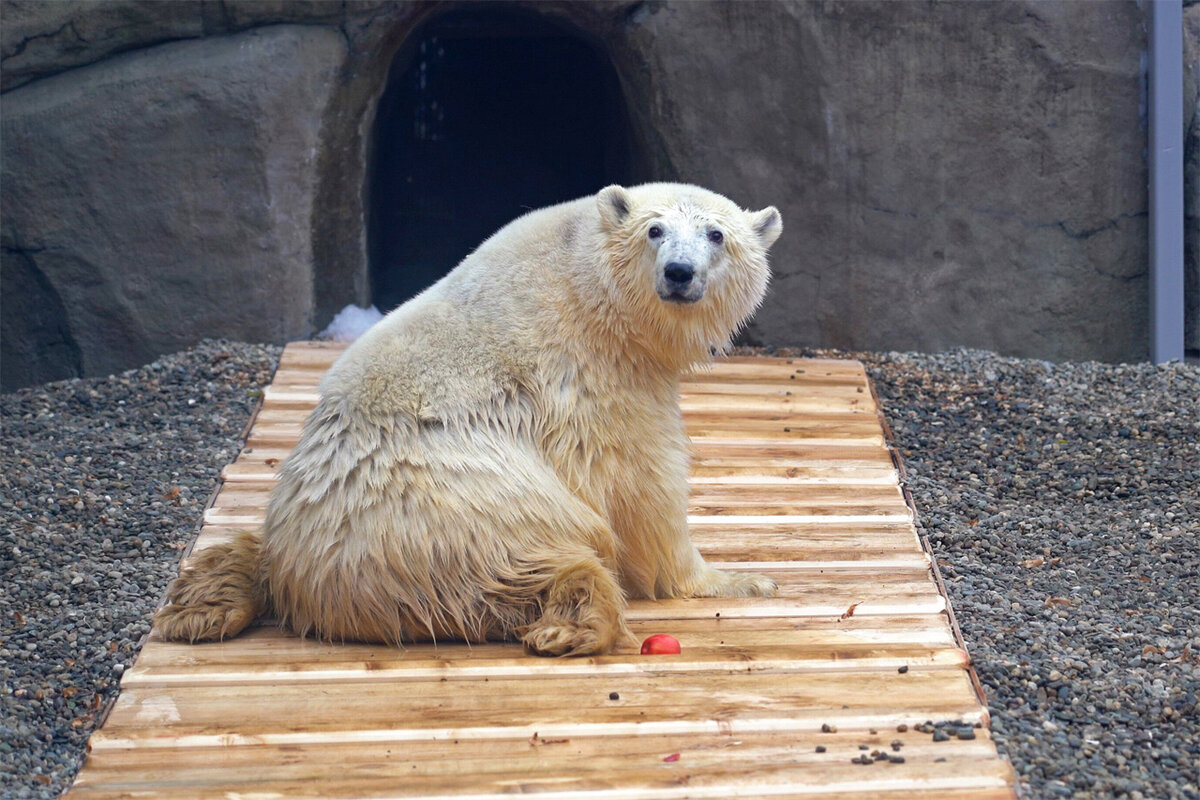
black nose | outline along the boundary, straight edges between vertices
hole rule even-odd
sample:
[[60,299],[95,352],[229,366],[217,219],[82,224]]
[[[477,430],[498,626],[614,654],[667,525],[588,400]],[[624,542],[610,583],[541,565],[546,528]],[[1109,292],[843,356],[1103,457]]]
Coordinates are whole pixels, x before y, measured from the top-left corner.
[[692,265],[680,262],[669,262],[664,269],[664,277],[671,283],[678,286],[683,286],[689,283],[694,277],[694,269]]

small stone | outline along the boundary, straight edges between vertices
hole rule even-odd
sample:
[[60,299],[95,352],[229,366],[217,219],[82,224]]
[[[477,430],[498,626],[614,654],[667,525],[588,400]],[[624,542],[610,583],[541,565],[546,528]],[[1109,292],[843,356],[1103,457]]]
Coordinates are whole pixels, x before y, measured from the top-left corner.
[[936,729],[933,731],[932,740],[935,742],[949,741],[950,737],[944,730],[940,729]]
[[609,700],[615,701],[620,699],[619,693],[615,692],[610,692],[608,696]]
[[820,753],[825,753],[826,751],[826,747],[821,745],[817,745],[815,749],[815,752]]

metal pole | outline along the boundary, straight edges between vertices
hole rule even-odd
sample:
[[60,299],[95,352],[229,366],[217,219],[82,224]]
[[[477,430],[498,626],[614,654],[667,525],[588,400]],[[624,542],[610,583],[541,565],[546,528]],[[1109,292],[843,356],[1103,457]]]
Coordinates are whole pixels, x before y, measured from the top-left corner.
[[1151,359],[1157,363],[1184,358],[1183,191],[1183,145],[1182,0],[1153,0],[1150,4],[1149,104],[1149,178]]

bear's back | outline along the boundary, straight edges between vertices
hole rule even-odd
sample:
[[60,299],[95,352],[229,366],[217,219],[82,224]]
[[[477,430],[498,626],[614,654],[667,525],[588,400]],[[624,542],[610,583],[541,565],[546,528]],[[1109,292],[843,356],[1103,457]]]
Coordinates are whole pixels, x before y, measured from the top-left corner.
[[592,232],[594,200],[590,197],[527,213],[492,235],[440,281],[397,308],[353,343],[328,372],[321,385],[322,397],[373,417],[412,414],[419,419],[441,419],[478,413],[536,382],[537,367],[553,340],[568,289],[570,261],[577,257],[578,244]]

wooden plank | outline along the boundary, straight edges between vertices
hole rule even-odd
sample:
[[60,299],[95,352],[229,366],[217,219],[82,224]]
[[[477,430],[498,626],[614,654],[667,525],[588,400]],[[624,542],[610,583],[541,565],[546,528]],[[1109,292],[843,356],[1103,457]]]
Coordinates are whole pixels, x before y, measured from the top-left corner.
[[[752,356],[724,356],[690,374],[745,375],[784,374],[801,371],[818,376],[852,376],[865,380],[866,374],[862,362],[846,359],[804,358],[800,357],[777,357],[756,355]],[[285,349],[278,366],[278,371],[307,370],[325,371],[348,346],[344,343],[333,342],[299,341],[290,343]]]
[[[827,378],[844,378],[858,382],[866,381],[865,370],[860,362],[850,360],[805,358],[778,358],[754,356],[750,357],[724,357],[685,376],[685,380],[713,376],[725,381],[759,380],[765,377],[787,379],[788,375],[806,376],[812,379]],[[330,342],[295,342],[288,345],[281,358],[278,368],[278,373],[303,372],[324,373],[346,348],[346,344]]]
[[[898,478],[889,453],[883,446],[790,444],[783,442],[750,444],[740,441],[702,439],[693,443],[694,463],[692,483],[838,483],[844,485],[897,484]],[[302,425],[298,423],[273,423],[260,421],[242,453],[224,471],[225,480],[234,481],[267,480],[276,475],[280,465],[297,442]],[[757,458],[752,454],[756,449],[763,454]]]
[[[731,419],[729,414],[685,414],[684,418],[695,450],[728,447],[746,449],[756,447],[774,450],[793,448],[809,451],[823,447],[829,449],[828,457],[839,458],[838,450],[872,448],[885,453],[883,435],[874,416],[845,414],[827,415],[809,414],[805,415],[765,414],[759,418]],[[309,406],[291,407],[266,402],[259,413],[257,427],[248,442],[249,447],[293,447],[310,410]],[[261,423],[263,433],[256,433]]]
[[[555,660],[529,657],[518,643],[378,645],[303,640],[266,621],[229,642],[195,646],[167,643],[153,631],[134,666],[124,672],[121,695],[105,727],[92,736],[91,754],[71,794],[86,797],[501,797],[533,791],[555,799],[749,797],[1011,798],[1015,778],[983,728],[974,740],[934,743],[927,734],[896,732],[896,725],[953,719],[986,725],[988,716],[971,687],[968,658],[955,639],[883,437],[862,364],[829,360],[737,358],[724,360],[685,379],[682,399],[694,454],[689,523],[696,547],[718,568],[763,571],[781,585],[775,598],[712,598],[630,602],[627,617],[635,640],[601,657]],[[225,481],[195,545],[196,552],[260,524],[279,466],[300,435],[320,377],[345,346],[323,343],[289,346],[242,455],[224,471]],[[635,642],[660,631],[677,636],[684,647],[679,656],[642,657]],[[860,745],[880,748],[899,737],[904,764],[855,764]],[[841,733],[820,733],[822,724],[836,725]]]
[[612,654],[584,659],[532,660],[518,643],[461,644],[411,644],[399,649],[377,644],[331,643],[299,638],[272,625],[253,629],[238,638],[216,645],[186,645],[150,638],[138,663],[124,674],[122,687],[347,681],[439,680],[443,677],[537,679],[546,676],[619,676],[638,674],[687,676],[726,671],[794,673],[886,671],[961,668],[967,663],[967,654],[957,647],[945,618],[935,614],[910,617],[785,620],[709,618],[686,620],[633,620],[631,627],[637,639],[668,630],[679,639],[686,653],[677,657],[642,657],[631,643]]
[[839,617],[853,605],[856,616],[940,613],[946,608],[944,599],[926,573],[924,566],[895,567],[885,570],[865,568],[857,565],[822,572],[801,570],[764,568],[762,564],[746,563],[746,567],[770,576],[779,583],[779,594],[772,598],[702,598],[647,600],[634,600],[629,603],[627,617],[632,620],[760,617]]
[[[928,567],[928,557],[921,548],[912,523],[884,522],[843,525],[829,523],[798,525],[768,525],[754,526],[734,525],[696,526],[691,533],[692,539],[705,557],[711,561],[743,562],[742,569],[753,569],[753,562],[788,562],[791,569],[893,568],[899,566],[915,569]],[[193,548],[194,553],[225,541],[256,526],[205,525]]]
[[[931,735],[911,730],[899,732],[892,728],[840,730],[833,733],[800,733],[786,739],[772,734],[747,733],[736,737],[721,733],[703,733],[681,740],[671,736],[648,735],[635,739],[586,736],[564,742],[510,738],[462,740],[412,740],[399,749],[391,742],[338,743],[324,742],[283,745],[256,744],[191,750],[168,745],[155,754],[170,762],[170,768],[144,777],[161,780],[172,775],[200,785],[212,782],[216,769],[231,775],[246,769],[245,777],[276,780],[292,773],[293,768],[308,769],[342,765],[398,762],[411,772],[415,767],[422,774],[445,774],[457,765],[471,764],[473,769],[489,772],[506,772],[505,763],[524,766],[530,774],[547,765],[547,756],[566,759],[573,770],[611,769],[618,759],[649,757],[663,764],[662,757],[680,751],[680,761],[693,767],[708,763],[736,761],[766,767],[774,763],[822,765],[846,762],[863,752],[858,746],[867,744],[869,753],[878,750],[901,755],[915,762],[945,758],[949,760],[974,760],[994,755],[994,745],[987,729],[978,729],[974,740],[931,741]],[[151,750],[102,748],[88,764],[91,780],[106,773],[117,781],[144,760]],[[818,745],[825,748],[825,754],[815,752]]]
[[[766,785],[766,774],[754,771],[745,782],[715,783],[707,779],[702,789],[687,773],[671,777],[666,788],[652,789],[639,783],[637,788],[618,788],[610,779],[600,788],[563,789],[564,783],[572,782],[570,776],[555,782],[555,791],[519,776],[503,782],[496,792],[482,794],[468,789],[466,794],[456,793],[442,782],[432,787],[408,787],[420,798],[455,797],[461,800],[508,800],[516,793],[536,792],[542,800],[584,800],[589,797],[607,800],[693,800],[699,798],[750,798],[769,797],[775,800],[859,800],[867,794],[902,800],[915,800],[933,796],[947,800],[1012,800],[1016,796],[1011,788],[998,783],[1013,770],[989,766],[988,772],[998,773],[987,785],[979,786],[984,777],[960,779],[935,777],[906,782],[912,786],[898,786],[896,781],[887,781],[882,785],[863,783],[861,774],[849,784],[829,784],[847,788],[844,792],[800,787],[788,788],[793,780],[790,776],[768,777],[785,782],[781,785]],[[394,788],[390,779],[372,787],[359,783],[337,786],[337,795],[330,783],[292,782],[264,786],[248,796],[219,786],[207,794],[204,787],[182,787],[171,785],[148,792],[133,793],[127,790],[82,789],[79,796],[99,800],[136,797],[191,798],[288,798],[292,797],[345,798],[403,798],[405,789]],[[624,780],[633,780],[635,776],[625,775]],[[737,781],[732,774],[728,780]]]
[[[691,501],[696,508],[715,505],[740,506],[774,506],[780,509],[803,506],[846,506],[855,507],[875,505],[885,508],[905,504],[897,484],[872,485],[814,483],[797,481],[760,484],[729,485],[701,482],[692,486]],[[266,478],[254,481],[245,480],[223,487],[219,493],[217,506],[258,506],[264,510],[273,484],[273,479]],[[282,464],[282,459],[270,455],[270,451],[252,454],[254,458],[263,460],[264,466]]]
[[[516,791],[601,792],[600,796],[616,796],[618,782],[637,780],[648,790],[660,781],[666,794],[624,796],[693,797],[698,773],[721,777],[704,782],[709,789],[797,792],[803,789],[859,789],[910,784],[913,790],[949,789],[951,785],[993,790],[1004,785],[1011,773],[988,765],[994,745],[983,731],[972,741],[931,742],[928,734],[842,732],[799,737],[785,743],[770,735],[699,735],[683,739],[649,735],[635,740],[583,737],[563,741],[546,738],[423,742],[343,744],[259,745],[221,748],[215,753],[205,751],[159,752],[160,761],[146,770],[145,755],[132,750],[97,752],[93,782],[132,790],[162,787],[166,792],[180,783],[215,796],[240,789],[263,794],[316,784],[328,787],[331,773],[354,785],[353,793],[374,790],[386,796],[405,791],[412,794],[479,793],[479,786],[464,781],[463,773],[489,778],[498,794]],[[866,770],[851,762],[861,754],[860,743],[875,751],[904,754],[904,764],[880,763]],[[954,778],[931,784],[929,776],[948,774]],[[891,749],[893,740],[902,743],[898,752]],[[708,793],[710,797],[736,796]]]
[[[784,523],[813,524],[821,523],[840,524],[911,521],[911,514],[903,507],[885,508],[868,504],[803,502],[770,504],[738,503],[717,504],[699,499],[689,505],[688,525],[694,526],[720,522],[747,525]],[[265,507],[255,506],[215,506],[206,510],[203,519],[205,524],[254,527],[260,526],[265,521]]]
[[[700,468],[727,465],[814,468],[824,467],[874,469],[894,469],[892,457],[887,447],[877,444],[838,443],[834,444],[812,444],[807,442],[751,443],[693,440],[691,449],[695,466]],[[292,414],[290,421],[285,417],[279,421],[271,421],[278,416],[265,411],[257,419],[242,455],[284,458],[298,442],[305,418]],[[875,423],[856,426],[865,429],[878,429]],[[262,438],[267,443],[253,444],[255,438]]]
[[765,464],[811,465],[834,464],[841,466],[861,466],[865,468],[894,467],[890,451],[884,445],[870,444],[840,443],[832,445],[812,444],[807,442],[759,443],[745,444],[734,442],[693,440],[691,450],[696,464],[703,465],[733,461],[752,463],[756,459]]
[[[593,662],[569,661],[557,669],[547,665],[530,664],[530,656],[518,645],[487,644],[471,648],[484,652],[466,655],[444,645],[436,657],[418,658],[428,645],[409,645],[404,652],[414,658],[372,660],[321,665],[309,661],[262,663],[236,668],[226,664],[178,669],[145,669],[131,673],[123,687],[221,686],[259,684],[269,688],[279,683],[323,685],[348,681],[365,682],[429,681],[452,675],[478,679],[515,678],[538,680],[548,675],[565,676],[585,674],[621,677],[632,674],[677,675],[682,680],[701,679],[717,671],[739,670],[758,673],[817,674],[899,670],[961,670],[969,662],[964,651],[951,647],[845,645],[800,647],[781,644],[728,647],[688,644],[687,658],[670,663],[630,663],[637,656],[607,656]],[[447,667],[447,658],[460,662]]]
[[[771,380],[760,378],[752,380],[732,381],[721,380],[719,375],[704,375],[695,380],[685,380],[679,386],[682,398],[725,398],[732,402],[771,398],[821,398],[845,401],[872,402],[865,380],[857,379],[835,381],[823,379],[813,381],[791,374],[792,380]],[[270,396],[300,395],[311,396],[315,403],[322,372],[279,372],[270,385]]]
[[[820,519],[908,520],[912,517],[897,486],[882,485],[843,486],[822,484],[800,485],[755,485],[699,484],[694,486],[687,512],[693,517],[721,516],[770,518],[793,517]],[[269,490],[265,488],[264,472],[254,480],[231,481],[228,489],[219,494],[215,504],[204,512],[204,523],[209,524],[258,526],[264,521]]]
[[[869,395],[861,394],[832,393],[827,395],[811,392],[804,392],[791,395],[760,395],[683,394],[680,399],[680,406],[685,416],[689,414],[751,414],[755,416],[800,415],[816,413],[875,414],[875,406]],[[263,389],[264,402],[281,407],[295,407],[311,409],[319,399],[316,389],[308,386],[273,385]]]
[[[258,685],[222,685],[218,693],[205,686],[172,686],[168,688],[131,688],[121,693],[103,729],[92,737],[93,750],[144,745],[206,747],[253,743],[282,744],[327,741],[409,741],[433,738],[462,739],[528,738],[538,731],[543,737],[776,732],[817,733],[824,723],[849,728],[883,728],[932,720],[959,719],[972,723],[986,720],[963,670],[911,670],[903,674],[892,671],[792,674],[748,671],[708,672],[692,681],[645,673],[540,677],[533,692],[527,678],[451,678],[423,682],[419,692],[405,682],[325,681],[318,690],[304,683],[273,684],[268,692]],[[622,698],[617,703],[608,698],[614,690]]]
[[[943,649],[957,647],[946,616],[937,614],[914,615],[789,618],[705,618],[666,620],[633,620],[630,627],[636,632],[664,632],[663,623],[670,623],[670,632],[690,647],[739,646],[839,647],[848,646]],[[132,677],[141,668],[168,668],[203,667],[224,664],[234,666],[267,662],[293,663],[298,671],[306,661],[318,665],[339,662],[361,663],[384,660],[430,660],[444,668],[467,668],[480,660],[508,658],[520,650],[514,643],[467,644],[454,642],[394,648],[379,644],[331,643],[299,638],[272,625],[253,628],[247,634],[216,644],[187,645],[163,641],[156,631],[151,634],[139,663],[124,673]],[[615,655],[575,659],[521,659],[530,676],[545,670],[585,671],[596,663],[628,664],[628,657],[638,655],[632,646],[619,648]],[[669,657],[645,659],[633,659],[656,670],[672,670],[687,660]]]

